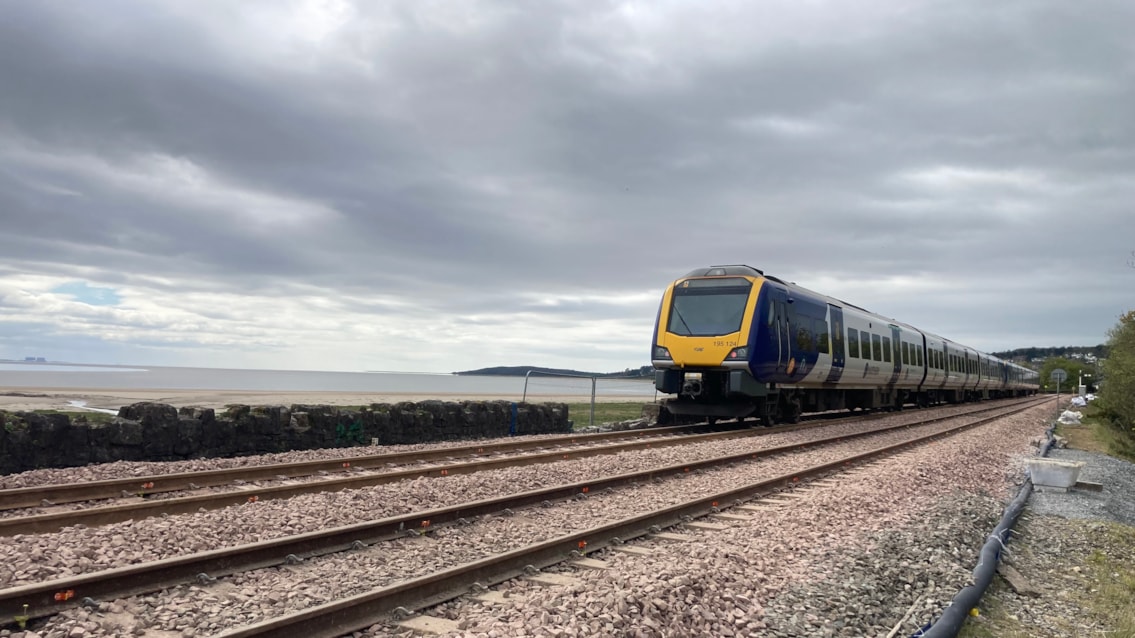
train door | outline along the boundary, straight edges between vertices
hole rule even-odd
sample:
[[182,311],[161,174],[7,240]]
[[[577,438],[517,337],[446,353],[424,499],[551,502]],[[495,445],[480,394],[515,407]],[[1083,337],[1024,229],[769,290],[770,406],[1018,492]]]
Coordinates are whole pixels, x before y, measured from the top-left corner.
[[893,367],[890,382],[892,384],[896,383],[900,375],[902,369],[901,354],[901,332],[899,327],[891,325],[891,342]]
[[829,304],[832,356],[831,369],[825,382],[834,383],[840,380],[845,363],[845,345],[844,328],[842,308]]
[[795,365],[795,361],[792,354],[792,328],[789,318],[787,290],[776,287],[771,287],[770,301],[773,305],[774,323],[773,333],[777,355],[776,374],[787,376],[791,374]]

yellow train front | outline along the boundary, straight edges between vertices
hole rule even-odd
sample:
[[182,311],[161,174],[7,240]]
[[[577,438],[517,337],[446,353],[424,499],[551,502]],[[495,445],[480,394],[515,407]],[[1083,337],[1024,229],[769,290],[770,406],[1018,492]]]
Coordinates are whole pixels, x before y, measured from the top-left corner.
[[765,278],[761,272],[748,266],[722,266],[695,270],[671,284],[664,293],[656,322],[652,358],[656,373],[655,385],[659,391],[678,396],[667,401],[666,406],[671,413],[710,418],[730,418],[768,415],[769,384],[757,380],[753,368],[755,319]]

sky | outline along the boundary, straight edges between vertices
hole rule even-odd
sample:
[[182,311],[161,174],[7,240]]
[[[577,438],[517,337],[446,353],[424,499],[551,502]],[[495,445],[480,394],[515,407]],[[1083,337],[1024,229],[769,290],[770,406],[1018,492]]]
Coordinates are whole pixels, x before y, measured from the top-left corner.
[[1135,5],[1127,0],[1074,3],[1040,0],[675,2],[406,0],[402,2],[324,0],[0,2],[0,359],[42,356],[54,361],[238,368],[444,372],[499,365],[537,365],[605,372],[648,365],[655,315],[665,285],[697,267],[742,263],[981,350],[1097,344],[1135,302]]

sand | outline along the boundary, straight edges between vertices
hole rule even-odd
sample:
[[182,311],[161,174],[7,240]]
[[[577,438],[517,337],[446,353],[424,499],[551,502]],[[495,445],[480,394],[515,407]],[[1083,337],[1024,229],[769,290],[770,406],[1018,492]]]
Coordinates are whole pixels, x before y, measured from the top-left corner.
[[[195,390],[167,390],[23,388],[0,388],[0,409],[11,412],[41,410],[81,411],[88,408],[97,411],[116,411],[122,406],[140,402],[157,402],[179,407],[199,407],[219,409],[231,404],[260,405],[321,404],[326,405],[368,405],[372,403],[393,403],[408,401],[440,400],[444,401],[487,400],[519,401],[521,397],[513,395],[364,393],[319,391],[315,392],[298,392],[292,391],[260,392]],[[590,395],[542,395],[528,394],[527,401],[533,403],[548,402],[589,403]],[[618,395],[596,395],[596,402],[650,402],[650,397]]]

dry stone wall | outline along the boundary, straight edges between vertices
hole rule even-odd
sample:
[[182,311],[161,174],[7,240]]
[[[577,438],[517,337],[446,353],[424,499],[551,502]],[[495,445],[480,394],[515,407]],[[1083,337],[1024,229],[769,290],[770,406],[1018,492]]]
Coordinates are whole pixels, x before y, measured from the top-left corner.
[[65,414],[11,413],[0,411],[0,474],[52,467],[69,467],[116,461],[158,461],[237,456],[298,450],[378,444],[402,444],[567,432],[571,430],[566,403],[459,402],[425,401],[372,405],[356,410],[324,405],[260,406],[236,405],[218,413],[212,409],[180,408],[158,403],[138,403],[123,407],[110,423],[93,423],[80,416],[74,419]]

